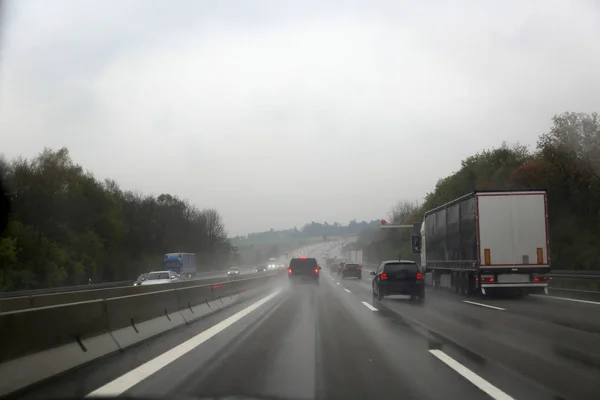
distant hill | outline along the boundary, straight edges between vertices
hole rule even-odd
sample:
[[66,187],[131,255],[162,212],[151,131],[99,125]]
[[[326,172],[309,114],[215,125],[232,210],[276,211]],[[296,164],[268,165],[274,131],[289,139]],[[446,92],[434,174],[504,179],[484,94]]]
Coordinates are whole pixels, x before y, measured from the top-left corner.
[[375,227],[380,224],[380,220],[364,221],[358,222],[354,220],[347,225],[342,225],[337,222],[331,223],[325,222],[321,223],[313,221],[305,225],[300,230],[296,227],[285,230],[271,230],[263,232],[250,233],[246,236],[237,236],[229,239],[232,246],[248,246],[270,244],[282,244],[296,241],[308,238],[323,237],[327,238],[334,237],[340,237],[349,235],[358,234],[362,229],[370,227]]

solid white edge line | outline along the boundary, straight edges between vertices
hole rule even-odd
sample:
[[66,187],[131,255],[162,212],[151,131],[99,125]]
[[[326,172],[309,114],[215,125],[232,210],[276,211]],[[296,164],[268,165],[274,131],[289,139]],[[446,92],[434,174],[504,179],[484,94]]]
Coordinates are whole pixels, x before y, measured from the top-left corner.
[[372,305],[365,301],[360,302],[365,306],[372,311],[378,311],[378,309],[372,306]]
[[465,300],[462,301],[465,303],[466,303],[479,306],[493,309],[498,310],[505,311],[506,309],[498,307],[485,304],[481,303],[474,302]]
[[576,299],[559,297],[555,296],[543,295],[537,295],[533,294],[530,296],[533,296],[543,298],[548,298],[560,300],[576,302],[588,304],[591,304],[600,305],[600,302],[585,300]]
[[349,293],[351,293],[351,291],[345,288],[344,289],[345,291]]
[[452,358],[442,351],[437,349],[430,349],[429,352],[452,369],[474,385],[494,399],[497,400],[513,400],[515,399],[493,385]]
[[93,397],[116,396],[120,395],[145,379],[176,360],[216,335],[278,295],[279,290],[254,303],[242,310],[175,347],[106,384],[88,394],[86,397]]

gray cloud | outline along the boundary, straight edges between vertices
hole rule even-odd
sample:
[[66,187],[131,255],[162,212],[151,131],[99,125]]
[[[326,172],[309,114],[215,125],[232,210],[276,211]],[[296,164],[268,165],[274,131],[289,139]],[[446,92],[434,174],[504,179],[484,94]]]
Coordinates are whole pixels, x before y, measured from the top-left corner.
[[220,209],[231,234],[297,225],[312,220],[370,219],[383,216],[397,199],[422,197],[438,179],[456,170],[464,157],[507,140],[534,145],[538,135],[547,129],[553,114],[569,110],[590,112],[600,103],[600,49],[595,42],[600,35],[600,10],[594,1],[458,2],[334,2],[206,1],[31,1],[10,3],[0,73],[0,129],[6,156],[33,155],[46,146],[68,146],[74,158],[101,178],[114,178],[124,187],[151,193],[169,192],[189,199],[196,204]]

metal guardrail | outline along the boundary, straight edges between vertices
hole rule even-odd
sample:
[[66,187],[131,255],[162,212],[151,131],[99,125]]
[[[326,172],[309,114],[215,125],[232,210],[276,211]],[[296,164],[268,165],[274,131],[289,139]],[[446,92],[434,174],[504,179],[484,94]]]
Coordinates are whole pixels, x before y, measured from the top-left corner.
[[[5,299],[9,298],[22,297],[36,295],[52,294],[65,293],[79,291],[105,289],[132,286],[135,280],[125,280],[123,281],[107,282],[94,284],[78,285],[59,287],[27,290],[3,292],[0,292],[0,299]],[[196,278],[191,280],[196,280],[199,278],[215,276],[226,273],[226,269],[219,271],[206,271],[197,273]],[[244,270],[244,267],[239,269]]]
[[25,296],[47,294],[51,294],[68,292],[77,291],[99,289],[120,287],[123,286],[130,286],[136,281],[132,280],[128,280],[126,281],[122,281],[101,283],[84,285],[76,285],[70,286],[28,290],[4,292],[0,292],[0,299],[5,298],[21,297]]
[[550,274],[553,278],[566,279],[575,279],[596,280],[600,280],[600,271],[578,270],[580,271],[570,270],[552,270]]

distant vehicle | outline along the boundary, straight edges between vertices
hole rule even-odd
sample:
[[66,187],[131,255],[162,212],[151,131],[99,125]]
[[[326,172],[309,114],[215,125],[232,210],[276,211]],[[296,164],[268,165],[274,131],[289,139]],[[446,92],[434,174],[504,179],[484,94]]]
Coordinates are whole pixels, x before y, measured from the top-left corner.
[[239,268],[235,267],[231,267],[227,272],[227,276],[237,276],[241,273],[240,272]]
[[179,280],[179,275],[172,271],[154,271],[156,272],[151,272],[147,274],[146,279],[140,283],[140,286],[160,284],[166,284],[174,282]]
[[348,277],[355,277],[359,279],[362,279],[362,269],[361,265],[353,263],[346,263],[342,271],[341,275],[342,279],[344,279]]
[[543,190],[524,191],[478,191],[465,195],[437,208],[425,212],[419,234],[412,236],[413,253],[421,255],[421,265],[424,271],[432,273],[433,288],[450,287],[457,293],[467,296],[473,293],[490,294],[495,292],[510,293],[525,295],[531,293],[547,293],[550,268],[547,204],[547,194]]
[[301,257],[291,259],[288,269],[288,275],[290,283],[294,285],[300,283],[311,283],[318,286],[321,268],[318,264],[315,258]]
[[380,300],[389,295],[410,295],[411,300],[418,298],[420,302],[425,300],[425,288],[423,275],[414,261],[408,260],[393,260],[382,262],[376,271],[370,273],[375,276],[372,281],[372,285],[373,297]]
[[348,253],[348,259],[350,263],[363,264],[363,253],[362,249],[350,249]]
[[143,273],[145,274],[141,274],[134,283],[133,287],[134,286],[139,286],[141,283],[147,279],[148,273]]
[[267,267],[268,270],[273,270],[277,269],[277,265],[275,259],[271,259]]
[[164,255],[163,266],[164,270],[169,270],[174,272],[187,278],[195,275],[197,271],[196,262],[196,253],[168,253]]
[[288,275],[290,282],[294,285],[300,283],[311,283],[319,286],[319,278],[321,269],[315,258],[303,257],[299,257],[297,258],[292,258],[288,270]]
[[346,263],[347,262],[341,262],[337,264],[337,268],[336,271],[337,275],[341,275],[344,267]]
[[255,272],[263,272],[267,271],[267,267],[262,265],[260,266],[255,267]]

